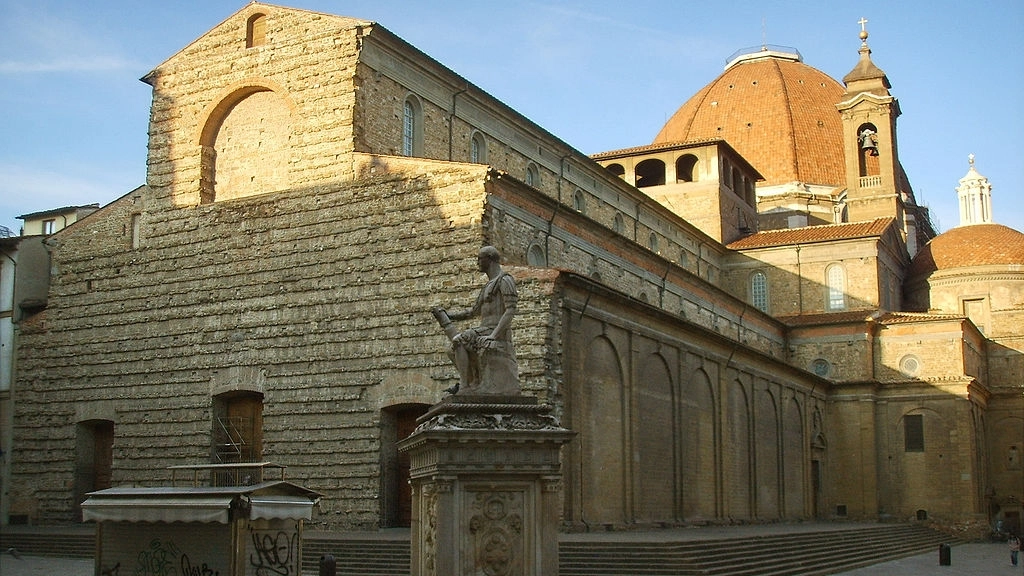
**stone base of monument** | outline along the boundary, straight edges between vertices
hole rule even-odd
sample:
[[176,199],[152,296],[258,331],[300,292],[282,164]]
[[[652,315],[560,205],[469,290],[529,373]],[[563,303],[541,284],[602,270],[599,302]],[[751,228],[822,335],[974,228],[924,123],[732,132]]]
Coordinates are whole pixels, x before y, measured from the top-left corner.
[[412,576],[550,576],[558,574],[558,534],[561,488],[560,448],[575,435],[560,426],[548,407],[527,396],[448,396],[419,419],[418,429],[398,445],[400,451],[409,453],[413,500],[412,523]]

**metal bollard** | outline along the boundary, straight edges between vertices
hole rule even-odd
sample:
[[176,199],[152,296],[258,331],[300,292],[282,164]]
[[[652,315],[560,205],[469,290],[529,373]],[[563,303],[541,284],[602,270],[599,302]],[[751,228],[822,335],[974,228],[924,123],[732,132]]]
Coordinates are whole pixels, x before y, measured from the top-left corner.
[[335,559],[332,555],[328,554],[320,557],[319,576],[336,576],[336,563]]
[[949,544],[944,543],[939,545],[939,566],[951,566],[951,548]]

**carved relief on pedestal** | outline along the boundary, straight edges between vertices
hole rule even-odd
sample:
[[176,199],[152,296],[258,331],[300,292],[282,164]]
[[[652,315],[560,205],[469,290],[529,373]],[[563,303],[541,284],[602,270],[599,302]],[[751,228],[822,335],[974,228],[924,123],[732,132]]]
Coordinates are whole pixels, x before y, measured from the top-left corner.
[[469,535],[471,555],[466,561],[472,561],[472,569],[469,574],[485,576],[516,576],[524,574],[523,493],[515,491],[500,491],[496,492],[477,492],[469,505]]
[[437,529],[438,513],[442,494],[452,493],[452,481],[440,481],[422,485],[422,527],[420,533],[422,545],[422,559],[425,576],[439,576],[436,571]]

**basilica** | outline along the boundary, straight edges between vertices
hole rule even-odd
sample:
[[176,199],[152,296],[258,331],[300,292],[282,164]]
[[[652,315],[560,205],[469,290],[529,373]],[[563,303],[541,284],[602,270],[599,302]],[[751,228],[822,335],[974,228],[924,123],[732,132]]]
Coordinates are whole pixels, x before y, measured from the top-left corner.
[[899,161],[897,90],[874,59],[866,30],[850,38],[850,71],[838,81],[810,65],[792,48],[764,46],[738,53],[719,76],[684,102],[650,142],[587,156],[373,21],[251,2],[143,77],[153,92],[146,183],[48,238],[48,291],[19,317],[10,394],[2,396],[7,457],[2,462],[2,522],[62,525],[79,521],[86,493],[113,486],[165,486],[180,469],[218,473],[226,463],[285,471],[287,478],[323,495],[310,524],[322,530],[368,530],[409,525],[409,464],[395,446],[459,379],[430,308],[469,307],[483,283],[475,260],[482,245],[497,248],[519,291],[513,327],[521,388],[544,403],[576,437],[562,449],[561,520],[565,531],[812,520],[893,521],[1020,530],[1024,475],[1024,233],[992,222],[993,185],[964,157],[965,176],[949,188],[960,197],[961,225],[938,235]]

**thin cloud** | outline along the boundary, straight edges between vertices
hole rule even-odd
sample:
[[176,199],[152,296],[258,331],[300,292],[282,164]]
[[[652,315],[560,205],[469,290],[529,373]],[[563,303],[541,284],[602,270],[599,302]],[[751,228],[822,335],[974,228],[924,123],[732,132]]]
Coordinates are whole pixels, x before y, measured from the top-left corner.
[[17,216],[38,211],[68,206],[96,203],[104,204],[131,189],[123,184],[114,182],[111,174],[100,178],[24,166],[10,163],[0,163],[0,225],[9,227],[17,225]]
[[136,62],[115,56],[84,56],[80,57],[32,61],[0,60],[0,74],[36,74],[59,73],[72,73],[117,71],[139,67]]
[[112,45],[112,39],[104,35],[101,28],[89,27],[42,10],[22,7],[9,14],[10,19],[0,27],[0,74],[8,75],[21,74],[86,73],[126,70],[138,66],[118,45]]

